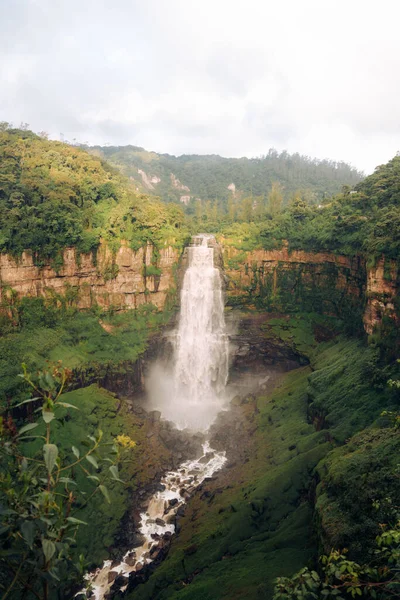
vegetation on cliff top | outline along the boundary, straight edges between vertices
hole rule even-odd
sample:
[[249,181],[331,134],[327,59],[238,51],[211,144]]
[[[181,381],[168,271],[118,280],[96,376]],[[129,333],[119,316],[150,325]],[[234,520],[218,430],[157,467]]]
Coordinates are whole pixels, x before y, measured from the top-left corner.
[[127,240],[135,250],[149,241],[157,245],[168,243],[182,245],[188,234],[183,213],[180,207],[166,204],[142,194],[137,194],[132,184],[115,169],[100,159],[77,147],[45,139],[29,131],[8,128],[6,123],[0,129],[0,251],[19,255],[25,250],[31,250],[38,264],[51,260],[61,262],[63,249],[68,246],[76,246],[79,252],[89,252],[96,249],[102,237],[114,247],[123,239]]

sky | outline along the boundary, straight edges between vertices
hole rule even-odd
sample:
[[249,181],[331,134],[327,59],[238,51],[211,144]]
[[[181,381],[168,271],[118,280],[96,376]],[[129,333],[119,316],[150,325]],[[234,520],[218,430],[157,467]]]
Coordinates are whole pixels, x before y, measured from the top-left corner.
[[195,0],[0,0],[0,119],[14,124],[27,123],[35,131],[45,131],[53,138],[92,144],[135,145],[159,152],[173,154],[218,154],[232,157],[265,155],[271,147],[323,159],[344,160],[368,174],[379,164],[386,162],[400,150],[400,0],[394,0]]

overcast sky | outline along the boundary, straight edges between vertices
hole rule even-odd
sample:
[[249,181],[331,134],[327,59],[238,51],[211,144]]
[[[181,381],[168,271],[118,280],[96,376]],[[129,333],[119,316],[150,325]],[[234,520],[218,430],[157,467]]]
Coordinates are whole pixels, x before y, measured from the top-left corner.
[[316,157],[347,161],[368,173],[377,165],[391,159],[400,148],[400,0],[179,0],[0,0],[0,119],[19,124],[26,121],[34,131],[46,130],[52,137],[98,144],[132,144],[171,154],[194,153],[216,153],[226,156],[260,156],[273,147]]

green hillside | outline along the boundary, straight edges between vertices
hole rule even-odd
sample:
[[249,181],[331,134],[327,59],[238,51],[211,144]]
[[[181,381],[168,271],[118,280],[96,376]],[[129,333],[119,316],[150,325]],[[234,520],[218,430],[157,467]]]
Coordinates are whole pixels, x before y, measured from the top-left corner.
[[187,233],[184,229],[184,216],[180,208],[166,205],[142,193],[137,193],[131,182],[103,160],[88,153],[82,149],[59,142],[47,140],[29,131],[4,127],[0,132],[0,251],[19,255],[26,249],[32,250],[37,263],[50,259],[59,261],[64,247],[75,246],[81,252],[89,252],[96,249],[102,237],[113,246],[125,238],[135,250],[148,240],[156,244],[169,239],[176,242],[185,238]]
[[[94,147],[89,150],[104,158],[134,180],[138,188],[149,190],[166,201],[179,201],[184,196],[190,196],[189,207],[196,198],[213,201],[218,200],[225,205],[230,197],[260,196],[265,198],[270,191],[273,182],[280,182],[286,201],[299,189],[312,202],[318,202],[323,198],[339,192],[343,185],[353,186],[361,180],[363,174],[345,163],[314,159],[297,153],[289,155],[286,151],[279,153],[272,148],[265,156],[254,158],[226,158],[216,155],[183,155],[178,157],[167,154],[157,154],[135,146],[109,147]],[[227,188],[234,184],[234,191]],[[145,176],[137,171],[141,170]]]

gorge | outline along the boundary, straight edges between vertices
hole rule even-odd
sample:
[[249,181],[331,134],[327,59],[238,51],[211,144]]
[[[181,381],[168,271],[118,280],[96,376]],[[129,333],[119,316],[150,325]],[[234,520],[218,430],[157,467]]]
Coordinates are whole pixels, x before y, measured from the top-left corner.
[[[0,263],[0,358],[1,438],[4,448],[2,468],[11,475],[2,480],[2,546],[13,549],[10,559],[3,559],[0,586],[18,580],[9,598],[42,596],[42,579],[49,585],[46,599],[73,597],[82,586],[82,574],[91,572],[87,597],[144,600],[279,599],[279,586],[290,595],[310,576],[318,598],[324,585],[346,587],[345,598],[374,589],[377,576],[363,570],[369,564],[387,567],[397,586],[394,563],[381,556],[376,540],[387,530],[396,544],[399,488],[397,473],[399,384],[399,277],[396,220],[400,160],[395,159],[356,186],[316,207],[298,195],[277,211],[235,195],[235,211],[221,205],[214,221],[204,214],[186,216],[179,206],[135,193],[130,183],[84,150],[15,133],[1,133],[0,140],[19,166],[0,190],[3,212]],[[325,554],[331,561],[345,547],[349,562],[359,564],[361,580],[329,579],[317,556]],[[40,195],[28,175],[40,158],[46,163],[50,150],[53,162],[41,177]],[[31,214],[47,210],[56,216],[52,229]],[[31,591],[19,566],[25,555],[26,573],[34,583]],[[389,577],[382,579],[382,599],[390,596]],[[22,146],[32,154],[28,163],[19,156]],[[43,400],[30,394],[29,377]],[[71,177],[69,190],[58,171]],[[36,499],[58,498],[57,502],[42,504]]]

